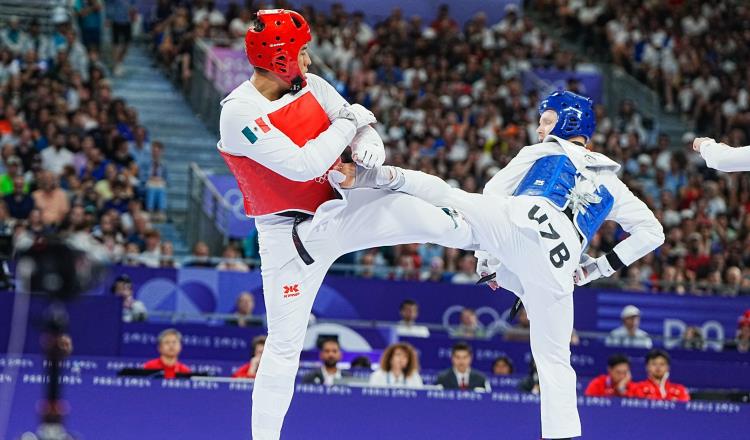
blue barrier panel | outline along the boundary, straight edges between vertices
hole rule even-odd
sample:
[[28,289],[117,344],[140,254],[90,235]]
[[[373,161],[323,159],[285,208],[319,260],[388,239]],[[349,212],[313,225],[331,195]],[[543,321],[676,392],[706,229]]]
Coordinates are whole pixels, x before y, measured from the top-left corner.
[[[283,439],[407,439],[411,440],[462,439],[532,439],[540,437],[538,396],[508,392],[484,394],[450,391],[421,391],[386,389],[333,387],[327,388],[315,385],[298,385],[282,435]],[[90,376],[69,379],[64,392],[70,404],[69,429],[80,436],[76,438],[117,440],[179,438],[188,439],[249,439],[250,433],[251,383],[215,383],[118,378]],[[686,404],[668,402],[625,399],[578,398],[585,439],[624,440],[666,438],[726,440],[746,439],[750,412],[750,406],[743,404],[693,402]],[[34,378],[27,378],[15,383],[0,383],[0,395],[13,386],[14,394],[9,429],[0,428],[2,438],[17,438],[24,431],[38,426],[34,409],[43,386]]]
[[[118,354],[122,315],[122,300],[111,295],[106,296],[82,296],[66,305],[70,321],[68,333],[73,337],[75,353],[86,355],[113,356]],[[44,312],[48,305],[48,298],[40,296],[31,296],[27,319],[23,316],[21,322],[27,322],[23,350],[27,353],[41,353],[40,334],[43,322]],[[7,353],[15,295],[7,292],[0,292],[0,353]]]
[[[457,324],[461,308],[465,306],[476,309],[479,321],[487,328],[498,328],[505,324],[503,316],[513,303],[515,296],[505,291],[492,292],[485,287],[439,283],[375,280],[330,275],[324,280],[313,307],[313,313],[319,318],[398,320],[399,305],[404,298],[414,298],[419,304],[419,321],[449,325]],[[701,297],[667,294],[647,294],[580,288],[574,293],[575,309],[575,327],[580,331],[594,331],[607,332],[620,325],[619,314],[625,305],[634,304],[641,309],[642,328],[654,336],[668,336],[667,349],[677,344],[681,335],[687,325],[698,326],[706,338],[721,340],[734,338],[739,316],[750,307],[750,297]],[[259,270],[247,273],[227,272],[199,268],[161,269],[114,267],[107,282],[96,292],[107,294],[112,281],[119,273],[128,273],[133,280],[136,297],[145,303],[149,310],[194,313],[233,313],[236,297],[242,291],[250,291],[256,295],[256,314],[264,314],[263,289]]]

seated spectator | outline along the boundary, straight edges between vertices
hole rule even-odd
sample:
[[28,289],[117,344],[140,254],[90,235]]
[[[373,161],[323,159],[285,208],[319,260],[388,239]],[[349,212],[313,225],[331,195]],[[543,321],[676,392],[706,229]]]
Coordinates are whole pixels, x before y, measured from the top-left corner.
[[435,255],[430,260],[429,269],[421,273],[420,278],[421,281],[441,282],[449,281],[450,279],[449,274],[445,270],[445,262],[441,256]]
[[56,179],[52,173],[48,171],[44,171],[39,174],[39,189],[33,192],[32,196],[34,200],[35,207],[41,211],[42,217],[42,222],[46,225],[59,225],[67,215],[70,208],[68,197],[63,190],[58,187]]
[[735,339],[725,343],[725,350],[734,351],[745,353],[750,352],[750,308],[738,319],[738,326]]
[[149,370],[162,370],[165,379],[174,379],[177,373],[190,373],[191,371],[187,366],[178,360],[182,348],[181,343],[182,334],[172,327],[161,332],[158,337],[158,351],[160,356],[144,363],[143,368]]
[[235,311],[232,318],[226,320],[226,324],[240,327],[257,326],[262,326],[263,322],[262,318],[252,315],[255,305],[255,299],[252,293],[246,291],[239,294],[236,300],[235,307]]
[[629,305],[624,307],[620,315],[623,325],[611,331],[605,341],[606,345],[612,347],[641,348],[650,349],[652,346],[652,341],[650,337],[646,332],[639,328],[640,322],[640,311],[635,305]]
[[647,379],[643,381],[634,384],[634,397],[657,400],[690,401],[690,396],[687,389],[682,385],[669,381],[670,357],[664,350],[654,349],[649,352],[646,357],[646,365]]
[[21,159],[16,156],[10,156],[6,162],[6,171],[0,175],[0,193],[4,196],[9,195],[15,191],[15,182],[17,178],[21,178],[23,182],[22,189],[23,193],[28,193],[29,188],[24,176]]
[[530,328],[530,324],[526,310],[522,307],[519,311],[517,317],[517,323],[506,330],[503,337],[505,341],[520,342],[529,342],[530,338],[529,334]]
[[34,201],[31,195],[29,195],[26,189],[27,186],[24,178],[21,174],[13,178],[13,186],[12,193],[4,197],[4,200],[8,208],[10,214],[13,218],[21,220],[27,219],[34,208]]
[[104,178],[98,179],[94,185],[94,189],[101,199],[101,200],[106,201],[110,200],[113,196],[113,189],[118,180],[119,175],[115,164],[109,161],[104,167]]
[[493,375],[498,376],[505,376],[512,375],[514,370],[513,363],[509,357],[505,356],[500,356],[494,360],[493,365]]
[[120,274],[115,280],[111,288],[112,293],[123,299],[123,322],[132,322],[145,321],[147,318],[147,310],[145,306],[141,301],[134,299],[133,293],[132,282],[130,278],[127,274]]
[[128,242],[125,246],[123,259],[121,263],[125,266],[132,266],[130,267],[142,266],[141,253],[140,248],[137,243],[133,242]]
[[401,342],[387,347],[383,353],[380,362],[380,368],[370,375],[369,385],[374,386],[400,387],[419,388],[423,386],[423,382],[419,372],[419,364],[416,351],[410,344]]
[[462,257],[459,264],[459,272],[457,273],[451,278],[451,282],[455,284],[474,284],[479,280],[479,276],[475,270],[477,261],[473,255],[468,253]]
[[104,203],[102,209],[105,211],[114,210],[121,214],[128,212],[128,207],[131,200],[128,194],[127,184],[119,179],[112,187],[112,197]]
[[418,306],[417,302],[411,299],[405,299],[400,306],[400,314],[402,319],[398,323],[396,329],[397,335],[401,336],[428,338],[430,334],[429,329],[425,326],[415,324],[418,316]]
[[485,376],[481,373],[471,369],[472,359],[472,350],[470,346],[463,342],[458,342],[452,347],[451,360],[452,368],[445,370],[437,375],[436,385],[440,385],[445,389],[476,390],[487,391],[491,391],[490,385]]
[[232,375],[233,378],[255,378],[264,348],[266,339],[265,334],[254,337],[251,343],[252,356],[249,362],[242,365]]
[[69,165],[73,165],[73,161],[74,155],[66,147],[66,137],[64,133],[58,132],[55,136],[52,144],[42,150],[40,154],[42,161],[42,167],[46,170],[52,172],[55,176],[60,176],[64,168]]
[[178,263],[174,259],[174,244],[170,241],[162,241],[160,248],[160,267],[169,268],[177,268],[179,267]]
[[336,339],[329,338],[321,341],[319,349],[319,354],[322,364],[321,368],[308,373],[302,377],[302,383],[309,384],[321,384],[327,386],[333,385],[344,376],[344,372],[338,368],[338,364],[341,360],[342,356],[339,343]]
[[356,357],[351,361],[350,366],[350,370],[358,370],[371,371],[372,367],[370,359],[366,356],[361,355]]
[[484,338],[486,334],[484,329],[479,322],[474,310],[470,308],[465,308],[461,311],[460,318],[460,325],[453,331],[453,336],[459,338]]
[[701,333],[701,329],[695,326],[688,326],[685,331],[682,338],[681,345],[682,348],[688,350],[703,350],[705,347],[705,342]]
[[144,235],[144,248],[140,255],[140,262],[144,265],[148,267],[156,268],[161,266],[161,236],[159,231],[155,229],[148,229]]
[[632,380],[630,366],[630,362],[627,356],[619,354],[614,354],[608,358],[607,374],[603,374],[591,380],[585,391],[585,396],[600,397],[633,397],[635,392],[635,384]]
[[186,267],[200,267],[213,268],[214,264],[211,262],[209,246],[204,242],[198,240],[193,247],[193,251],[191,256],[187,259],[183,266]]
[[250,268],[245,262],[241,260],[241,256],[235,245],[230,244],[226,246],[222,254],[223,261],[220,262],[217,266],[218,270],[226,271],[245,272],[249,272]]

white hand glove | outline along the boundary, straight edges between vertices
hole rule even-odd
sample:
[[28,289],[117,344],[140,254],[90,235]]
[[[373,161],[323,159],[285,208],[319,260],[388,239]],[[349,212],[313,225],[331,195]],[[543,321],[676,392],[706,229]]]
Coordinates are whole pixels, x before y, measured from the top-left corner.
[[717,142],[712,138],[706,137],[698,137],[694,139],[692,146],[694,150],[700,153],[703,143],[713,143]]
[[574,281],[576,285],[581,286],[585,285],[593,281],[603,277],[608,277],[617,272],[611,266],[605,255],[597,258],[594,258],[584,253],[581,257],[579,266],[573,274]]
[[[474,255],[477,260],[476,272],[480,277],[480,278],[497,272],[501,264],[500,260],[492,256],[488,252],[477,250]],[[495,290],[500,287],[495,278],[487,283],[492,290]]]
[[336,119],[343,118],[351,121],[355,126],[357,130],[365,126],[376,123],[377,121],[373,113],[369,110],[359,104],[355,104],[351,105],[345,105],[339,112]]
[[375,167],[383,165],[385,158],[385,151],[383,142],[376,130],[371,127],[367,126],[358,130],[351,144],[352,152],[352,159],[359,165],[367,169],[371,169]]

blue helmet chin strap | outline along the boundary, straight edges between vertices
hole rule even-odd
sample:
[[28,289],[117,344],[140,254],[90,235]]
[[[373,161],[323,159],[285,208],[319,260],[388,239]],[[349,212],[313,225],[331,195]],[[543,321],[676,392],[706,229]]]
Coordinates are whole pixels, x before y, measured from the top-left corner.
[[553,110],[558,116],[557,122],[550,134],[557,136],[564,139],[569,139],[576,136],[583,136],[587,143],[591,138],[596,126],[596,117],[594,113],[592,98],[582,96],[569,91],[556,91],[545,98],[539,105],[539,116],[547,110]]

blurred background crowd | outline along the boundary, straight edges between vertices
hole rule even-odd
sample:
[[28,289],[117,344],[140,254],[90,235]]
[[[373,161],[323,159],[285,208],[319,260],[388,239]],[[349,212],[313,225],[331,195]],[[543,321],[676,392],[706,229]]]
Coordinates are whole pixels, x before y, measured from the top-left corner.
[[[341,4],[324,11],[307,5],[302,11],[312,25],[314,62],[345,98],[369,106],[379,119],[378,129],[387,147],[389,163],[433,173],[468,191],[477,191],[523,147],[536,142],[538,91],[525,92],[520,75],[531,68],[566,69],[585,68],[587,62],[529,19],[536,13],[571,38],[586,42],[587,58],[609,58],[657,89],[667,110],[680,113],[696,133],[716,136],[735,146],[748,143],[748,97],[747,32],[748,8],[727,0],[710,7],[700,2],[638,2],[541,0],[530,2],[523,11],[511,4],[500,21],[491,23],[481,12],[462,25],[451,18],[450,6],[442,5],[431,22],[393,10],[386,19],[369,26],[360,12],[347,11]],[[122,74],[121,62],[131,38],[130,19],[137,17],[157,61],[176,82],[185,84],[192,74],[191,50],[198,38],[209,38],[232,47],[242,47],[242,37],[259,2],[233,3],[221,11],[211,1],[157,1],[149,17],[139,15],[131,2],[117,1],[105,10],[98,0],[76,1],[73,15],[59,14],[51,31],[42,33],[38,24],[12,18],[0,34],[0,193],[0,223],[18,239],[51,230],[65,231],[104,244],[115,261],[145,266],[218,265],[203,242],[196,243],[187,262],[175,257],[171,241],[162,240],[157,225],[168,220],[165,188],[169,180],[162,158],[164,146],[140,123],[135,109],[111,94],[110,77]],[[674,140],[641,115],[636,102],[624,100],[614,115],[597,106],[598,126],[591,146],[623,164],[622,179],[655,211],[665,227],[666,245],[622,273],[617,284],[633,291],[676,291],[680,293],[738,295],[750,289],[750,178],[745,174],[718,174],[705,168],[689,148],[692,132]],[[358,265],[347,273],[370,277],[470,283],[476,281],[473,256],[457,250],[417,244],[367,250],[343,257],[339,262]],[[258,261],[252,246],[237,242],[223,249],[221,269],[248,270]],[[591,255],[609,251],[626,233],[615,224],[606,224],[592,242]],[[105,60],[100,55],[102,26],[112,28],[113,54]],[[579,92],[581,85],[572,79],[566,87]],[[649,23],[647,34],[635,23]]]

